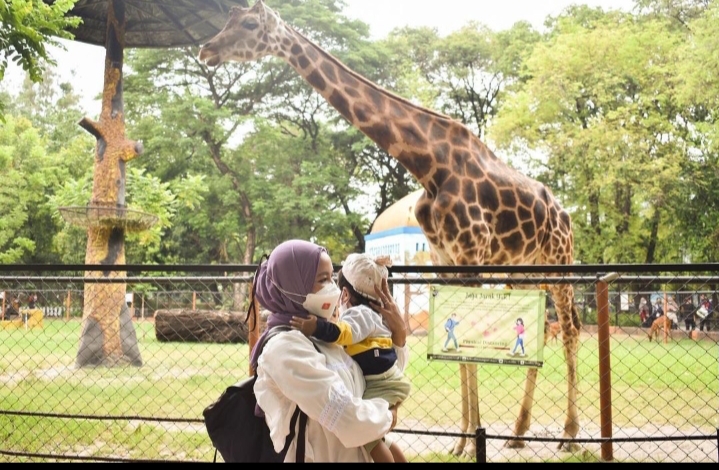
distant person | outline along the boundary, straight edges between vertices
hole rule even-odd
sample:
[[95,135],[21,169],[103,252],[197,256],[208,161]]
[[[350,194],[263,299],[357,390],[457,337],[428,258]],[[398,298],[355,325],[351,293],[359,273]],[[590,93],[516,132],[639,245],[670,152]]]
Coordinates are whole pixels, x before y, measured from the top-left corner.
[[5,315],[5,319],[9,319],[15,317],[19,317],[20,313],[19,312],[20,306],[18,298],[13,298],[8,304],[6,308]]
[[667,315],[668,319],[672,321],[672,329],[678,329],[678,322],[679,324],[678,314],[679,308],[675,299],[674,296],[669,296],[667,300]]
[[651,326],[651,307],[648,303],[646,298],[642,297],[640,300],[639,308],[639,312],[641,324],[642,327],[647,327]]
[[709,326],[709,322],[712,311],[712,305],[711,301],[707,298],[706,294],[701,294],[700,298],[699,307],[697,313],[700,318],[699,327],[699,331],[704,331],[705,327],[707,332],[710,330]]
[[28,299],[28,308],[31,309],[36,309],[37,295],[33,293],[33,294],[30,295]]
[[680,315],[685,324],[686,332],[692,332],[696,328],[695,313],[696,308],[693,303],[691,295],[687,296],[685,300],[680,307]]

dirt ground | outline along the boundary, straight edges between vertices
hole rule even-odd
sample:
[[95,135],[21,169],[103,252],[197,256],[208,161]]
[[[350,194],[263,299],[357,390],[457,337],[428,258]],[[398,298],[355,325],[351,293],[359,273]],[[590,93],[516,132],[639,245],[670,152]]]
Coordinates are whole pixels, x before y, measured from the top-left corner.
[[[665,437],[676,435],[678,440],[647,442],[614,442],[608,452],[614,462],[719,462],[719,450],[717,446],[717,437],[715,433],[707,439],[697,440],[686,440],[686,434],[673,427],[663,427],[650,433],[638,428],[621,428],[621,435],[615,433],[614,438],[645,438],[649,434]],[[505,440],[487,438],[487,463],[512,462],[563,462],[567,461],[592,462],[603,462],[601,444],[597,443],[579,443],[579,450],[573,453],[558,450],[556,442],[527,441],[524,449],[505,448]],[[391,433],[392,437],[408,455],[425,455],[431,453],[451,452],[457,439],[451,436],[421,435],[398,433]],[[557,427],[534,432],[532,427],[525,437],[546,438],[558,438],[563,431]],[[511,430],[508,426],[500,429],[491,427],[487,429],[487,435],[504,436],[511,435]],[[601,435],[599,429],[582,431],[577,439],[591,439]],[[437,432],[447,432],[443,428]]]

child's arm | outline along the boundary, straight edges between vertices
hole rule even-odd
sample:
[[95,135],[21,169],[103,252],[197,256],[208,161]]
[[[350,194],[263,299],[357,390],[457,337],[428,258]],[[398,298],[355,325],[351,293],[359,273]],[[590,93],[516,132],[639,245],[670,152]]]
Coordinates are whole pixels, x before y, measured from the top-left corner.
[[322,341],[329,343],[336,343],[344,346],[343,337],[350,336],[348,325],[341,321],[337,324],[321,319],[311,314],[308,318],[293,316],[290,321],[290,325],[293,329],[301,331],[307,337],[311,336]]

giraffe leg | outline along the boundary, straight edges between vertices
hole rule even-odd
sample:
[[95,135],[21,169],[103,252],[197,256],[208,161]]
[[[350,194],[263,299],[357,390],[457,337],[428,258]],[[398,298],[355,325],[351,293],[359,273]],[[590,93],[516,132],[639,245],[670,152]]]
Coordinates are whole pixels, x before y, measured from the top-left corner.
[[[467,403],[468,421],[467,432],[471,433],[475,433],[478,426],[480,426],[480,421],[478,399],[478,374],[476,364],[466,364],[465,367],[467,370]],[[472,459],[476,457],[476,439],[469,439],[464,449],[464,454]]]
[[[531,421],[531,412],[536,384],[538,369],[534,368],[528,369],[523,398],[521,405],[520,412],[515,424],[514,434],[518,437],[523,436],[529,428]],[[525,442],[520,439],[512,439],[505,442],[505,447],[518,449],[525,447]]]
[[[469,416],[468,397],[469,396],[468,389],[468,380],[467,365],[459,363],[461,395],[461,410],[460,433],[466,433],[469,425],[468,414]],[[452,454],[456,456],[461,455],[464,450],[466,442],[466,437],[459,437],[455,444]]]
[[[558,312],[561,312],[562,318],[561,325],[562,329],[564,353],[567,367],[567,396],[568,400],[567,411],[562,438],[572,439],[576,437],[579,431],[579,421],[577,405],[577,354],[579,342],[579,332],[581,324],[574,300],[573,288],[569,285],[558,285],[552,292]],[[580,449],[579,445],[575,443],[561,442],[556,448],[570,452],[574,452]]]

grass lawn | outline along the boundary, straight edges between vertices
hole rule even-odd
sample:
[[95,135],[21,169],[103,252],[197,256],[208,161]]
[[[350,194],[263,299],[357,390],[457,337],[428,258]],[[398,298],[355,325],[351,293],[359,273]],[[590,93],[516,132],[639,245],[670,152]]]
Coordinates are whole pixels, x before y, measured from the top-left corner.
[[[74,369],[81,328],[79,321],[46,320],[43,330],[0,330],[0,411],[43,413],[51,416],[16,416],[0,413],[0,452],[79,455],[89,457],[212,461],[213,450],[201,422],[201,411],[229,385],[248,375],[248,346],[199,343],[162,343],[156,340],[152,322],[135,322],[143,363],[142,367]],[[670,428],[684,435],[716,433],[718,402],[717,343],[684,339],[664,344],[622,334],[612,337],[612,412],[615,436],[664,435]],[[414,387],[411,396],[401,407],[399,429],[428,429],[459,433],[460,407],[458,364],[427,360],[425,337],[410,337],[411,362],[406,372]],[[478,365],[479,402],[482,425],[495,432],[509,434],[518,412],[527,370],[510,366]],[[566,372],[561,345],[549,343],[544,350],[545,362],[539,374],[530,433],[558,437],[562,429],[567,403]],[[583,333],[578,362],[580,423],[586,437],[600,437],[598,339]],[[455,461],[441,449],[429,448],[409,458],[416,461]],[[18,455],[0,455],[0,461],[38,460]],[[156,418],[151,421],[128,418]]]

